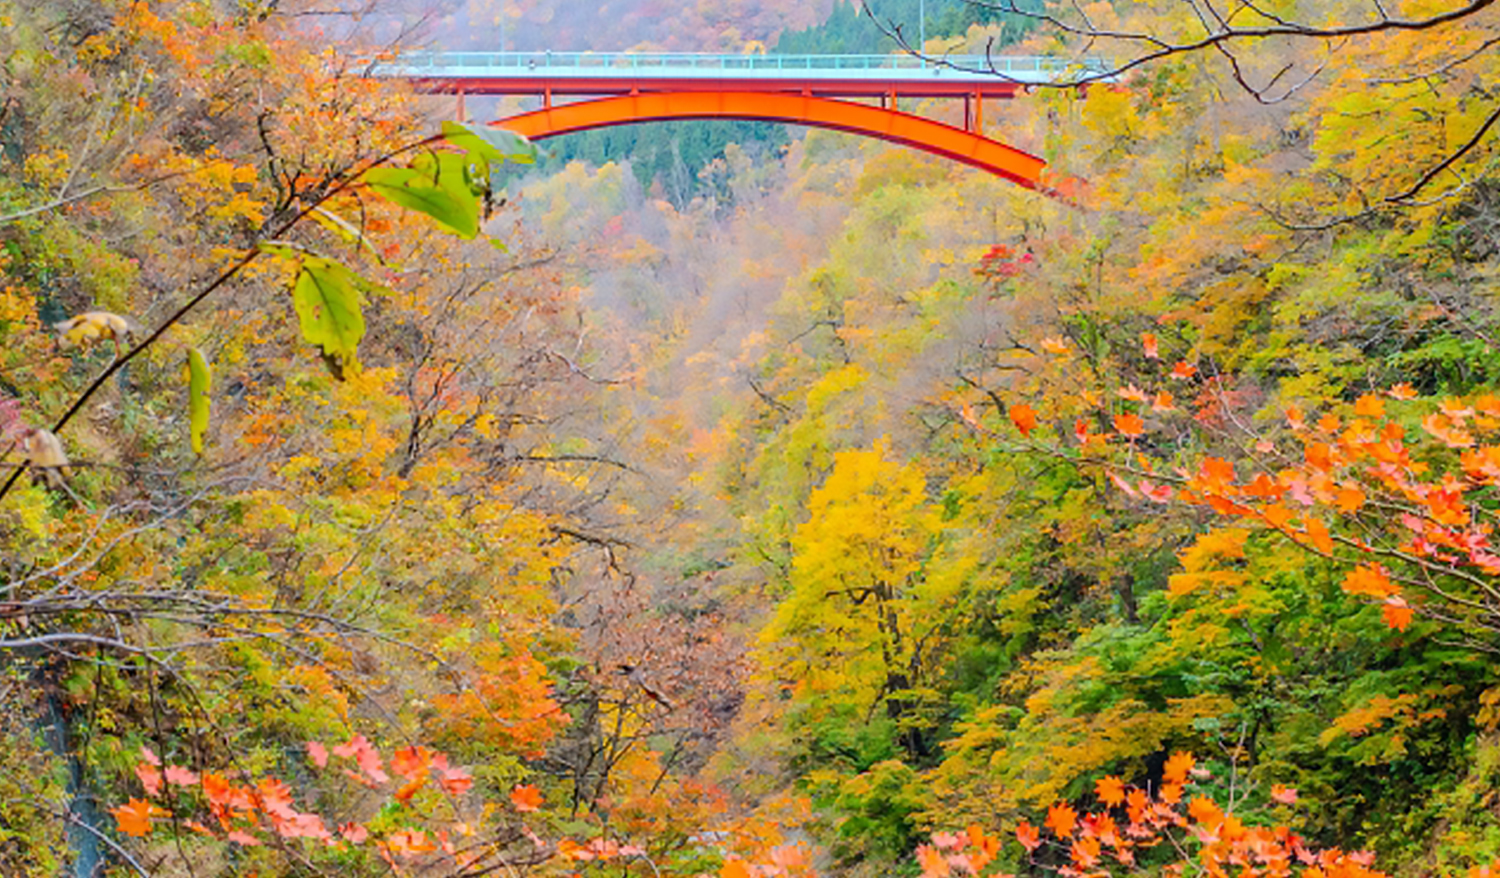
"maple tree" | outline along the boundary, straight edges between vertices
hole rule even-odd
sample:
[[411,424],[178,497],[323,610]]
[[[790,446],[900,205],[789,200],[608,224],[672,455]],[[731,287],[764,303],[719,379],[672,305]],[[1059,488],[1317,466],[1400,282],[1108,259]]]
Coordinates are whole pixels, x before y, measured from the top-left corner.
[[[1062,864],[1055,868],[1059,875],[1092,875],[1129,874],[1155,869],[1171,875],[1194,869],[1210,874],[1228,874],[1232,869],[1244,874],[1289,875],[1298,867],[1306,874],[1368,878],[1388,874],[1372,869],[1375,859],[1370,851],[1318,850],[1285,826],[1249,826],[1206,795],[1195,794],[1195,782],[1213,775],[1197,767],[1191,754],[1177,752],[1166,762],[1159,789],[1153,791],[1128,785],[1113,775],[1098,779],[1095,790],[1099,810],[1080,814],[1072,805],[1056,804],[1048,809],[1042,828],[1025,821],[1016,826],[1013,840],[988,835],[976,824],[963,833],[938,832],[915,852],[924,878],[944,878],[951,875],[999,874],[999,860],[1036,864],[1057,857]],[[1296,791],[1278,787],[1271,794],[1280,805],[1295,804]]]

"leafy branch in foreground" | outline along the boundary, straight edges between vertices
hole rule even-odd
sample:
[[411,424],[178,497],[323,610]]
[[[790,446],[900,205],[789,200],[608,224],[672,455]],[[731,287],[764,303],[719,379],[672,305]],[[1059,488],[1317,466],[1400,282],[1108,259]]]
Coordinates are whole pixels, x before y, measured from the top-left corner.
[[[341,263],[309,252],[300,253],[278,242],[330,200],[351,190],[364,189],[406,208],[429,216],[441,227],[467,239],[477,236],[482,213],[493,197],[492,180],[498,166],[508,162],[534,162],[537,148],[523,137],[502,130],[478,129],[446,121],[441,134],[410,144],[339,175],[317,188],[318,194],[248,250],[135,345],[118,354],[119,341],[141,332],[132,320],[103,312],[87,312],[57,326],[72,341],[109,339],[115,343],[118,355],[98,374],[46,433],[56,438],[110,378],[158,341],[212,294],[238,276],[259,257],[267,253],[298,261],[293,297],[304,341],[321,347],[323,357],[336,377],[342,378],[346,369],[358,369],[357,348],[365,330],[361,307],[363,295],[375,286]],[[200,451],[208,413],[207,395],[211,377],[205,357],[189,353],[190,407],[194,450]],[[29,466],[60,467],[54,455],[44,458],[31,454],[0,485],[1,502]],[[405,154],[426,148],[407,168],[388,167],[389,163]],[[455,151],[430,149],[442,140]]]
[[[441,865],[452,875],[473,875],[545,861],[554,850],[520,823],[495,829],[491,826],[496,805],[467,802],[475,780],[467,770],[453,766],[445,753],[422,746],[397,747],[387,761],[367,739],[358,735],[332,748],[315,741],[306,743],[307,766],[317,774],[340,775],[353,784],[350,790],[366,792],[358,815],[350,811],[338,819],[298,807],[291,787],[275,777],[246,778],[238,784],[231,775],[209,772],[199,773],[184,765],[168,764],[147,747],[133,770],[145,794],[110,809],[120,833],[140,838],[162,831],[242,848],[269,846],[310,857],[321,849],[335,854],[366,847],[392,868],[431,869]],[[535,788],[517,787],[510,798],[515,812],[536,811]]]

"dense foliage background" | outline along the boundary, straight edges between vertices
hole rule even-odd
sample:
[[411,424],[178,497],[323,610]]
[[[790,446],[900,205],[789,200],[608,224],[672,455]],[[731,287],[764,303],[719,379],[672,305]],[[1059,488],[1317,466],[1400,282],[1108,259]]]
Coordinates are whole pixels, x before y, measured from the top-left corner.
[[[1254,35],[1164,57],[1087,88],[1046,89],[986,108],[991,134],[1047,158],[1060,191],[1049,197],[925,155],[836,133],[682,128],[585,138],[536,164],[463,165],[441,209],[380,185],[486,152],[462,131],[434,139],[452,104],[361,78],[352,61],[403,20],[376,10],[178,0],[0,0],[0,477],[13,478],[0,503],[0,872],[7,874],[518,874],[653,875],[1146,874],[1449,875],[1500,859],[1500,560],[1490,547],[1500,478],[1494,160],[1496,14],[1421,0],[1377,10],[1319,0],[1275,9],[1274,17],[1353,31]],[[618,44],[738,51],[752,40],[781,51],[887,51],[846,5],[620,4]],[[930,2],[928,49],[1101,55],[1100,31],[1189,44],[1205,22],[1182,4],[1099,3],[1053,11],[1088,16],[1078,36],[1024,14]],[[584,40],[611,7],[513,3],[514,39]],[[1243,7],[1234,26],[1264,26],[1274,12]],[[110,366],[163,325],[169,328],[113,373]],[[955,121],[960,108],[932,102],[921,113]],[[309,20],[350,35],[335,46]],[[910,33],[911,2],[889,11]]]

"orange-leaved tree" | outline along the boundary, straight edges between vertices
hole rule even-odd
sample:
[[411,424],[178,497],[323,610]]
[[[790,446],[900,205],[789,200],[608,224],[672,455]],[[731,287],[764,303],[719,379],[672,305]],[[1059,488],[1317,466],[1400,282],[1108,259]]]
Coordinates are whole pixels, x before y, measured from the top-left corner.
[[[151,749],[143,748],[134,772],[144,793],[110,809],[120,833],[141,838],[164,834],[180,845],[218,844],[237,851],[235,857],[246,867],[271,864],[257,850],[273,851],[310,868],[319,863],[351,865],[372,854],[394,869],[408,868],[453,875],[473,875],[544,862],[559,851],[528,827],[520,815],[537,810],[540,798],[533,786],[517,786],[508,805],[473,801],[474,776],[450,763],[448,755],[419,745],[396,748],[387,759],[361,734],[345,742],[330,747],[316,741],[306,743],[306,768],[325,782],[320,804],[327,810],[301,810],[290,785],[274,776],[248,777],[242,772],[195,772],[185,765],[166,763]],[[332,788],[341,777],[343,790]]]
[[[1386,873],[1375,870],[1372,852],[1316,848],[1285,825],[1250,826],[1193,787],[1196,781],[1210,778],[1189,753],[1178,751],[1166,761],[1160,783],[1153,788],[1129,784],[1116,775],[1100,778],[1095,785],[1096,809],[1081,813],[1072,803],[1053,804],[1037,826],[1026,820],[1015,827],[1013,840],[989,834],[976,825],[958,833],[936,832],[915,853],[923,878],[971,875],[999,875],[1013,869],[1043,869],[1072,878],[1102,878],[1113,875],[1144,874],[1230,876],[1277,878],[1382,878]],[[1274,785],[1269,796],[1280,805],[1291,806],[1297,801],[1297,790]]]

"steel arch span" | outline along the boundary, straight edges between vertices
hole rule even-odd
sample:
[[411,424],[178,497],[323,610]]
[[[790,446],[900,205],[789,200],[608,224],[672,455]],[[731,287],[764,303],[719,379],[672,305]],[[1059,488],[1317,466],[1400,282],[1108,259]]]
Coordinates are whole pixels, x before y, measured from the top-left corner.
[[556,105],[489,123],[535,140],[596,128],[652,121],[695,119],[734,119],[779,122],[843,131],[908,146],[985,170],[1032,189],[1048,191],[1041,178],[1046,161],[1021,150],[970,131],[884,107],[798,94],[730,91],[700,92],[679,91],[634,94]]

